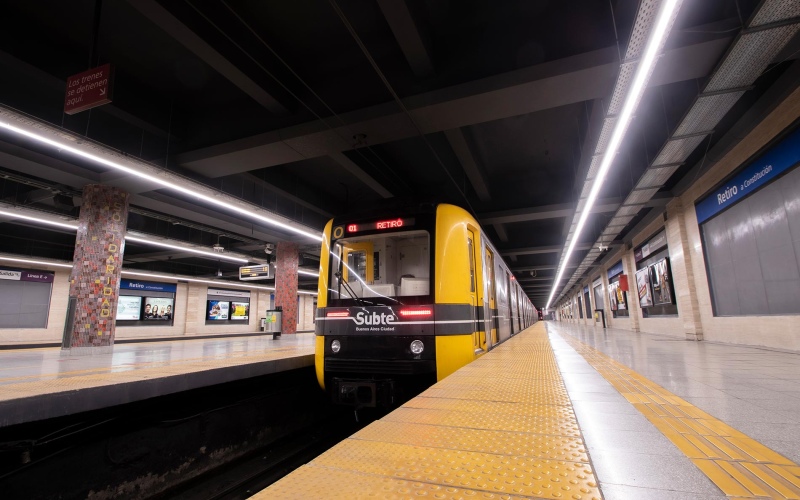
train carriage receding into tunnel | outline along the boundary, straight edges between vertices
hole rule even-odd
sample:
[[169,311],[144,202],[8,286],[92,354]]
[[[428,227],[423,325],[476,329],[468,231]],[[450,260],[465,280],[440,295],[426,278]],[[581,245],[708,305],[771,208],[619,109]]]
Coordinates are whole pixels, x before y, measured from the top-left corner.
[[336,402],[361,407],[396,405],[452,373],[536,321],[538,313],[475,220],[467,211],[449,204],[416,204],[409,208],[379,211],[330,220],[324,230],[320,266],[318,305],[316,324],[316,371],[320,385],[329,392]]

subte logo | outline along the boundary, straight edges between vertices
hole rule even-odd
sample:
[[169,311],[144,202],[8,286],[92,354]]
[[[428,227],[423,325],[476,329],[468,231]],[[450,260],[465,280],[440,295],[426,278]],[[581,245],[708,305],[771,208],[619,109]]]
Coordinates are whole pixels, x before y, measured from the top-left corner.
[[358,312],[354,319],[356,325],[392,325],[398,318],[392,314],[372,312],[373,313]]

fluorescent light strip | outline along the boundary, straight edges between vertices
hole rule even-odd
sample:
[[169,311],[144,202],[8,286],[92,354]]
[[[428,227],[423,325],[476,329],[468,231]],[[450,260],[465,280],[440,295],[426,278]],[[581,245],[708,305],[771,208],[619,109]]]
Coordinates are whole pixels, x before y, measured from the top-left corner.
[[302,270],[298,270],[298,274],[301,274],[315,277],[319,277],[319,273],[317,273],[309,271]]
[[44,261],[32,260],[28,259],[5,257],[0,256],[0,260],[3,261],[17,262],[21,263],[37,265],[51,266],[69,268],[73,268],[72,264],[60,263]]
[[12,211],[0,210],[0,215],[4,215],[12,218],[26,220],[49,225],[70,229],[74,231],[78,229],[78,224],[71,224],[64,222],[59,222],[46,219],[42,219],[13,212]]
[[211,258],[227,260],[247,264],[249,260],[228,255],[210,252],[205,251],[188,247],[183,247],[157,241],[135,237],[126,235],[124,240],[128,241],[137,242],[155,246],[183,251],[211,257]]
[[[245,264],[251,261],[247,259],[205,251],[189,247],[185,247],[143,238],[126,235],[125,240],[166,248],[188,252],[206,256],[216,259],[222,259]],[[3,210],[0,210],[0,215],[4,215],[13,218],[61,227],[75,231],[79,228],[77,224],[63,223],[59,222],[16,213]]]
[[569,245],[564,255],[545,308],[549,308],[578,240],[595,203],[604,182],[609,169],[623,139],[648,82],[655,64],[657,54],[668,33],[668,29],[673,16],[682,0],[664,0],[651,34],[644,54],[640,60],[634,79],[628,91],[624,105],[618,117],[599,169]]
[[58,142],[38,134],[25,130],[5,121],[0,121],[0,127],[15,133],[61,150],[67,151],[78,156],[143,179],[188,196],[246,216],[276,227],[299,234],[318,241],[323,240],[321,235],[302,230],[274,219],[264,216],[227,202],[209,197],[161,178],[151,172],[142,172],[90,153],[81,150],[64,143]]

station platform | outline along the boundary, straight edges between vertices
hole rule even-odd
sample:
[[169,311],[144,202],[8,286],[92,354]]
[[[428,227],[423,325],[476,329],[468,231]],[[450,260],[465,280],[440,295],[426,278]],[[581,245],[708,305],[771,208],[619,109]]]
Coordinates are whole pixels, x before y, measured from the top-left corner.
[[749,347],[689,341],[660,336],[541,321],[434,386],[400,408],[363,429],[254,497],[259,499],[292,498],[455,498],[642,499],[800,498],[800,354]]
[[0,427],[78,413],[252,377],[310,366],[314,364],[314,333],[301,333],[272,339],[272,335],[139,343],[114,345],[112,352],[87,355],[72,355],[57,348],[37,348],[0,351]]

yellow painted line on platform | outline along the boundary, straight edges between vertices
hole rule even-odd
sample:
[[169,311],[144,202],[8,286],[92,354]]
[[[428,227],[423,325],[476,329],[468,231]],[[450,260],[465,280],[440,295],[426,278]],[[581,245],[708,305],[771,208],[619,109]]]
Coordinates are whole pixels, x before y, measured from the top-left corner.
[[555,357],[543,324],[539,323],[510,339],[382,419],[373,423],[255,496],[259,499],[298,499],[315,498],[338,499],[374,498],[491,499],[542,498],[564,500],[599,500],[601,496]]
[[568,335],[561,336],[579,353],[614,387],[679,449],[728,496],[739,498],[763,498],[800,500],[800,466],[783,456],[682,399],[628,367],[579,340]]

